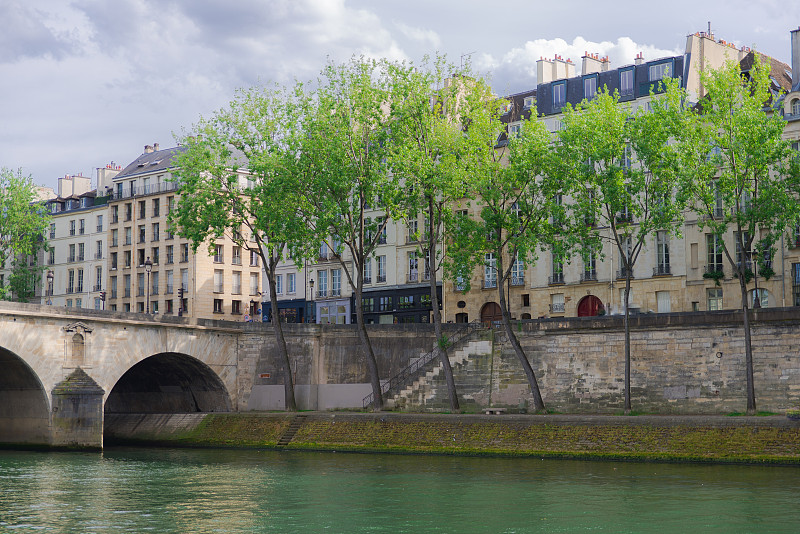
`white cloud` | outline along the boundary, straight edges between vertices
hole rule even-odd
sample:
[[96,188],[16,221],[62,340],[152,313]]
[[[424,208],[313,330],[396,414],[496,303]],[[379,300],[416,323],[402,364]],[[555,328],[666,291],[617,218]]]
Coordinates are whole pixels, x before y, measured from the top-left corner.
[[437,32],[433,31],[433,30],[414,27],[399,22],[394,24],[402,34],[407,38],[415,42],[419,45],[423,47],[432,49],[433,51],[438,50],[441,46],[441,39]]

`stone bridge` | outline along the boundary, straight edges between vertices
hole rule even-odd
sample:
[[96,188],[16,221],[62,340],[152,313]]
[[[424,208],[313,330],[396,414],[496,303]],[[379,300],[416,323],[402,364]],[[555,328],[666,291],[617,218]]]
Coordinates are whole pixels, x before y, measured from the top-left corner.
[[179,319],[174,325],[146,317],[37,306],[2,303],[0,307],[0,442],[26,443],[59,446],[102,446],[103,412],[132,412],[165,413],[231,411],[237,407],[236,367],[239,329],[203,326]]

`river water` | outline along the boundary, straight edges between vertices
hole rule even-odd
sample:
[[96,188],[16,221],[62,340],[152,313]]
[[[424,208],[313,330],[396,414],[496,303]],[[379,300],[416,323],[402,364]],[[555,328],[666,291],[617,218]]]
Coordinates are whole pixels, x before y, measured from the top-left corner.
[[476,458],[264,451],[132,449],[108,449],[101,453],[55,453],[0,451],[0,532],[108,533],[127,532],[223,533],[300,532],[409,532],[498,533],[561,532],[800,532],[800,469],[791,467],[727,466],[570,461],[564,460]]

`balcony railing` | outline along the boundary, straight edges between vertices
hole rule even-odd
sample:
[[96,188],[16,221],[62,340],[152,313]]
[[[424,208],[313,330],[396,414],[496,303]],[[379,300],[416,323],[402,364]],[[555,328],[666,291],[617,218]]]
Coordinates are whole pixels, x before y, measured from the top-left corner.
[[653,276],[664,276],[671,275],[671,270],[669,264],[660,264],[653,268]]
[[383,275],[379,274],[376,278],[376,282],[379,283],[385,283],[386,281],[386,276],[384,273]]
[[340,297],[341,295],[341,288],[334,288],[330,290],[330,296],[333,297]]
[[495,278],[491,278],[489,279],[485,279],[484,278],[482,287],[485,289],[489,289],[496,288],[497,286],[497,279]]
[[326,298],[328,297],[328,293],[327,289],[318,289],[317,292],[317,297],[320,298]]
[[565,303],[551,303],[550,306],[550,312],[553,313],[564,313],[565,311]]
[[560,273],[554,273],[550,276],[548,278],[548,284],[551,285],[564,284],[564,273],[562,272]]
[[525,284],[525,280],[524,275],[518,276],[513,276],[512,274],[511,281],[511,285],[514,286],[524,286]]
[[628,277],[628,273],[630,273],[630,278],[634,278],[633,272],[629,269],[624,268],[617,270],[616,277],[618,279],[624,279]]
[[597,281],[597,274],[596,270],[592,269],[593,270],[584,271],[581,275],[580,281],[583,282]]
[[98,292],[98,291],[102,291],[102,284],[100,283],[98,283],[93,286],[93,291]]
[[363,283],[366,284],[371,284],[371,276],[365,276],[363,279]]
[[174,182],[161,182],[163,183],[152,184],[145,186],[141,186],[133,189],[127,188],[121,192],[115,191],[112,196],[113,201],[125,198],[129,198],[136,196],[150,195],[165,192],[174,191],[178,188],[178,184]]
[[103,255],[102,252],[96,252],[94,256],[94,259],[97,260],[103,259]]
[[124,291],[124,297],[127,298],[131,296],[131,292],[130,288],[126,288]]
[[139,287],[138,289],[137,287],[137,296],[144,296],[145,292],[143,287]]

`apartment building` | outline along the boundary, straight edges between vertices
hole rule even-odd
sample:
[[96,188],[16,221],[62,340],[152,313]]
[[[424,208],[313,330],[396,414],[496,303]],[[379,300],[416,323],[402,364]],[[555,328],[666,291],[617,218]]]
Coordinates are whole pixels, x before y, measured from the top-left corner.
[[261,271],[257,259],[243,257],[242,249],[226,237],[215,240],[211,252],[205,243],[193,254],[190,241],[170,231],[166,217],[178,200],[176,183],[171,180],[176,157],[186,148],[180,146],[162,150],[157,143],[145,146],[143,153],[115,176],[112,184],[113,192],[109,201],[108,253],[108,305],[110,310],[133,312],[170,314],[212,319],[240,320],[257,309],[260,296]]
[[[364,268],[364,284],[361,304],[366,324],[423,323],[431,321],[430,278],[425,261],[418,253],[422,224],[421,220],[412,220],[405,223],[390,221],[380,236],[375,252],[366,262]],[[323,324],[348,324],[356,321],[356,312],[353,294],[339,259],[332,253],[340,247],[335,241],[320,244],[317,257],[298,267],[291,262],[284,262],[277,270],[276,283],[279,302],[278,309],[282,320],[289,322],[315,322]],[[263,308],[265,321],[271,320],[270,303],[267,295]],[[365,215],[373,220],[385,216],[381,210],[369,210]],[[352,259],[345,249],[342,253],[346,266],[352,271]],[[439,283],[439,294],[441,303],[441,283]]]
[[105,281],[107,248],[106,235],[108,215],[107,194],[102,181],[116,170],[110,165],[98,172],[98,189],[91,189],[91,178],[78,175],[59,178],[57,196],[45,202],[46,209],[50,212],[52,219],[47,235],[48,245],[39,260],[45,269],[42,279],[41,303],[67,307],[103,309],[102,293]]
[[[558,56],[537,61],[538,84],[536,89],[508,97],[509,103],[504,119],[510,136],[520,129],[521,121],[534,111],[552,133],[561,128],[562,109],[568,103],[573,105],[590,98],[602,87],[618,92],[620,101],[635,110],[642,106],[649,106],[651,90],[658,91],[657,82],[667,77],[678,78],[694,103],[705,94],[700,78],[700,72],[720,67],[727,59],[738,61],[745,72],[752,64],[753,51],[715,38],[711,32],[699,32],[688,36],[684,55],[645,61],[639,53],[632,64],[611,69],[608,59],[587,53],[582,59],[580,75],[576,75],[576,64]],[[726,268],[720,244],[700,227],[695,215],[688,214],[680,238],[661,231],[649,240],[634,267],[628,304],[632,311],[652,313],[740,308],[741,299],[737,281]],[[616,245],[606,240],[604,247],[585,261],[575,255],[568,264],[544,251],[535,265],[515,264],[510,286],[505,289],[512,317],[521,319],[567,316],[590,316],[602,313],[623,313],[625,304],[625,275]],[[459,322],[475,320],[492,321],[500,319],[494,258],[487,255],[485,268],[473,274],[470,291],[465,291],[464,281],[445,284],[445,320]],[[800,305],[800,233],[798,229],[796,242],[782,248],[776,273],[769,281],[759,280],[759,287],[750,291],[751,305],[755,298],[761,306],[780,306],[793,302],[795,291]],[[797,78],[800,73],[800,45],[796,45],[797,31],[792,32],[794,70],[784,63],[767,57],[776,91],[790,91],[784,101],[784,113],[788,122],[785,136],[800,142],[800,108],[800,95]],[[703,274],[712,271],[725,273],[719,285]],[[729,250],[735,250],[731,234],[724,237]],[[497,145],[502,149],[507,139],[502,135]]]

